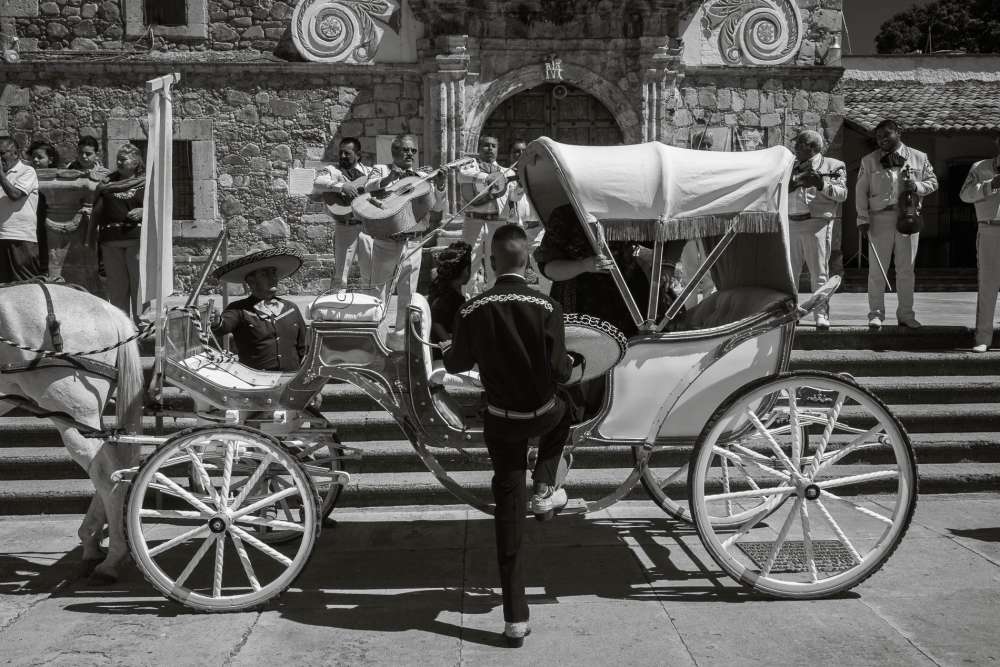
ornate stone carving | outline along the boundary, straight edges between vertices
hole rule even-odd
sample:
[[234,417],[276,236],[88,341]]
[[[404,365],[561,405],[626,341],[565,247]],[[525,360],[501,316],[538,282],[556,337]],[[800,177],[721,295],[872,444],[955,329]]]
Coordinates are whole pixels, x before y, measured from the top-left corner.
[[370,62],[376,54],[386,26],[397,32],[399,28],[399,0],[302,0],[295,8],[292,18],[291,31],[292,40],[301,55],[309,61],[330,63],[335,62],[361,64]]
[[562,60],[555,54],[550,54],[545,61],[545,79],[548,81],[563,81],[563,69]]
[[719,31],[719,46],[722,58],[727,64],[774,65],[785,63],[792,59],[799,50],[803,37],[800,12],[795,0],[712,0],[705,6],[702,24],[706,31]]

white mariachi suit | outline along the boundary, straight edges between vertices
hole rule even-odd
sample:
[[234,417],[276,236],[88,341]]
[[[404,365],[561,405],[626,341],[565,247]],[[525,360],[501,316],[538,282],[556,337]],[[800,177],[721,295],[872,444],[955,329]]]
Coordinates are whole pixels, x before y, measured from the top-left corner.
[[549,293],[552,282],[542,274],[534,258],[534,253],[540,245],[544,234],[544,228],[524,189],[516,182],[510,182],[508,196],[508,211],[507,222],[523,227],[530,243],[529,263],[533,271],[538,278],[537,289],[545,294]]
[[[862,158],[855,190],[858,225],[869,223],[869,236],[883,267],[887,270],[894,256],[896,267],[896,289],[898,297],[897,320],[903,322],[914,319],[913,298],[915,283],[914,264],[918,248],[919,234],[902,235],[895,229],[898,218],[897,203],[901,192],[903,167],[897,166],[886,167],[882,165],[883,155],[882,150],[876,150]],[[922,198],[937,190],[939,184],[926,154],[901,143],[894,153],[904,160],[916,184],[916,194]],[[884,293],[885,282],[878,262],[872,257],[869,262],[868,283],[869,318],[885,319]]]
[[[472,247],[471,262],[471,277],[465,287],[466,295],[470,296],[479,291],[475,289],[478,271],[483,271],[483,285],[490,287],[496,278],[490,262],[493,233],[501,226],[507,223],[507,212],[508,190],[505,186],[497,198],[486,199],[483,203],[466,208],[463,223],[463,240]],[[458,177],[463,204],[467,204],[477,195],[488,190],[497,173],[502,173],[508,178],[512,178],[515,172],[501,166],[497,162],[487,163],[477,159],[475,165],[459,168]]]
[[[811,289],[813,293],[826,282],[830,274],[830,262],[834,222],[841,217],[841,203],[847,199],[846,168],[843,162],[817,153],[810,161],[813,170],[824,175],[824,185],[819,191],[814,187],[799,187],[791,192],[789,198],[790,236],[792,273],[797,283],[804,262],[808,266]],[[815,316],[817,321],[829,315],[828,304],[817,310]]]
[[975,344],[991,346],[993,336],[993,326],[997,297],[1000,290],[1000,265],[997,260],[1000,256],[1000,188],[991,187],[993,179],[1000,174],[1000,158],[983,160],[973,165],[959,195],[963,201],[975,205],[978,224],[977,247],[978,281],[978,298],[977,302]]
[[[335,265],[330,288],[342,288],[347,285],[351,264],[357,257],[361,278],[361,284],[363,288],[371,287],[372,263],[372,237],[364,233],[361,223],[352,215],[341,217],[330,212],[335,225]],[[329,165],[319,170],[314,182],[314,188],[321,191],[341,194],[345,183],[352,182],[363,176],[369,176],[373,169],[358,162],[350,173],[333,165]]]
[[[372,286],[380,290],[383,299],[387,304],[389,296],[388,289],[398,265],[398,278],[396,284],[396,292],[398,296],[395,326],[396,338],[389,338],[391,348],[401,349],[401,337],[405,332],[407,309],[417,288],[422,260],[422,251],[418,246],[425,231],[401,234],[390,238],[373,237],[372,250],[372,267],[371,280]],[[372,167],[369,182],[377,185],[379,181],[394,173],[401,178],[421,174],[411,171],[405,172],[394,165],[383,164]],[[436,189],[435,183],[431,182],[431,189],[436,199],[432,211],[442,212],[447,201],[445,191]]]

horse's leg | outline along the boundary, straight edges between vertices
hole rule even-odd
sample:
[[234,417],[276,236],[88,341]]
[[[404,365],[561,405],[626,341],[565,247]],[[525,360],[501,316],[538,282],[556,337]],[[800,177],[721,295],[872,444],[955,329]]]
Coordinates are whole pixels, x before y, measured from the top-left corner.
[[78,532],[82,544],[83,552],[82,559],[88,561],[103,560],[105,554],[100,546],[103,539],[107,520],[104,503],[99,494],[95,493],[92,499]]
[[[105,519],[108,525],[109,545],[107,556],[94,570],[93,577],[102,581],[112,582],[117,580],[120,566],[128,554],[124,532],[123,505],[127,489],[125,483],[113,483],[110,476],[117,470],[134,465],[138,458],[138,446],[110,445],[100,439],[84,437],[75,427],[60,427],[63,440],[72,457],[86,470],[96,490],[95,502],[90,505],[95,514],[88,511],[80,532],[97,531],[86,536],[99,541],[101,533],[97,518]],[[95,509],[98,501],[103,510]],[[87,539],[82,533],[80,539]]]

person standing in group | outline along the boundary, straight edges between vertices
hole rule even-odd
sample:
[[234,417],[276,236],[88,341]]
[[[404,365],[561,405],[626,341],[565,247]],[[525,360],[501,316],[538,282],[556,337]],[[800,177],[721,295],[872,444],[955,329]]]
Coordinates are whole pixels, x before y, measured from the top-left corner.
[[981,353],[986,352],[992,343],[996,302],[1000,286],[1000,266],[997,261],[1000,256],[1000,131],[994,130],[993,141],[996,153],[994,158],[976,162],[972,167],[961,189],[960,198],[967,203],[974,204],[978,223],[977,247],[978,291],[974,352]]
[[570,411],[557,393],[557,385],[568,380],[573,364],[566,350],[562,309],[556,301],[528,287],[524,276],[528,262],[528,243],[524,230],[511,223],[496,229],[491,249],[491,262],[498,276],[493,287],[461,306],[450,346],[444,346],[444,366],[452,374],[470,370],[477,364],[486,394],[487,408],[484,420],[484,438],[494,471],[492,482],[496,547],[503,595],[504,636],[509,646],[520,647],[529,633],[529,610],[525,594],[524,563],[521,548],[527,502],[525,479],[529,441],[537,439],[538,450],[530,508],[539,520],[546,520],[567,504],[566,492],[556,484],[563,449],[569,437]]
[[[48,277],[49,273],[49,254],[48,231],[46,222],[48,211],[46,196],[39,190],[39,198],[38,202],[36,234],[38,246],[40,275]],[[36,172],[41,169],[54,169],[58,167],[59,161],[59,155],[57,149],[48,141],[36,140],[29,146],[28,155]]]
[[[794,143],[796,162],[789,185],[789,209],[792,274],[797,283],[804,262],[808,268],[813,293],[826,282],[830,274],[829,265],[834,221],[841,216],[841,203],[847,199],[846,168],[844,162],[822,155],[823,138],[817,131],[805,130],[798,135]],[[814,313],[817,330],[829,330],[829,302]]]
[[365,190],[365,186],[372,169],[361,162],[361,142],[355,137],[345,137],[338,144],[338,165],[329,165],[319,170],[314,182],[314,190],[323,193],[323,199],[334,222],[335,266],[330,288],[343,288],[347,285],[352,263],[357,258],[363,288],[371,285],[372,261],[372,237],[364,232],[361,222],[351,213],[350,202]]
[[[373,287],[383,290],[383,297],[388,301],[390,284],[398,268],[397,291],[398,296],[395,329],[387,338],[388,348],[399,351],[404,348],[407,317],[407,309],[417,288],[423,254],[419,246],[423,236],[430,230],[430,216],[435,211],[442,211],[446,203],[446,173],[443,169],[438,171],[431,188],[434,200],[432,210],[425,214],[412,229],[386,237],[373,236],[371,282]],[[401,134],[395,137],[391,145],[392,163],[375,165],[372,169],[370,176],[371,187],[376,187],[375,194],[401,178],[424,175],[417,171],[416,158],[418,151],[416,138],[410,134]]]
[[99,242],[107,278],[107,287],[111,303],[122,310],[137,322],[143,306],[138,302],[139,286],[139,255],[145,181],[145,168],[140,149],[136,145],[129,143],[120,148],[116,157],[116,170],[107,176],[98,187],[96,199],[87,235],[88,243]]
[[885,316],[885,280],[881,269],[888,269],[891,260],[895,257],[898,324],[910,328],[922,326],[915,316],[913,303],[915,282],[914,265],[918,249],[919,233],[903,234],[896,229],[900,213],[898,205],[901,193],[913,192],[921,199],[937,190],[938,184],[933,168],[926,154],[904,144],[901,139],[901,130],[895,121],[886,118],[875,127],[875,138],[879,148],[862,158],[855,190],[858,228],[862,237],[868,235],[878,257],[870,257],[868,275],[869,327],[872,331],[881,329]]
[[[515,178],[510,184],[507,221],[523,227],[529,241],[530,247],[529,261],[530,267],[537,278],[537,289],[547,295],[551,288],[551,281],[543,275],[534,259],[533,254],[541,244],[544,233],[544,228],[523,187]],[[514,171],[528,145],[520,139],[511,144],[509,152],[510,156],[510,169]]]
[[89,173],[95,170],[104,170],[100,157],[98,140],[94,137],[88,135],[80,136],[77,146],[77,158],[68,164],[67,168],[82,171]]
[[0,284],[31,279],[40,275],[37,229],[38,221],[37,215],[39,192],[37,175],[35,169],[20,159],[21,151],[20,146],[14,138],[4,137],[0,139]]
[[507,208],[509,181],[515,174],[497,163],[498,149],[498,138],[483,135],[479,140],[478,159],[474,165],[459,169],[458,178],[463,205],[465,209],[463,225],[462,240],[472,247],[472,275],[465,289],[467,295],[475,294],[477,277],[482,272],[483,285],[490,286],[496,276],[489,261],[493,233],[507,221]]

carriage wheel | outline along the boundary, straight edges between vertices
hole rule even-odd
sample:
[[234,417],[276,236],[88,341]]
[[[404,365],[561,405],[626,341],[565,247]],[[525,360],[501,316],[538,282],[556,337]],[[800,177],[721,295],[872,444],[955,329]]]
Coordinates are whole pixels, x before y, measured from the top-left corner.
[[[259,606],[287,589],[305,566],[320,529],[317,492],[303,467],[277,440],[245,426],[193,428],[177,434],[144,462],[131,485],[125,507],[128,539],[132,556],[147,579],[166,596],[189,607],[210,612],[238,611]],[[258,537],[257,528],[293,534],[299,538],[281,546],[268,543]],[[189,468],[194,467],[197,485],[189,483]]]
[[[690,502],[696,528],[705,547],[724,570],[745,586],[775,597],[799,599],[826,597],[852,588],[876,572],[895,550],[910,524],[916,501],[917,469],[909,439],[901,424],[877,398],[848,379],[820,372],[794,372],[754,381],[737,391],[721,405],[705,427],[693,453],[689,473]],[[747,517],[739,526],[721,525],[714,519],[739,514]],[[773,406],[762,416],[757,413],[760,405]]]

